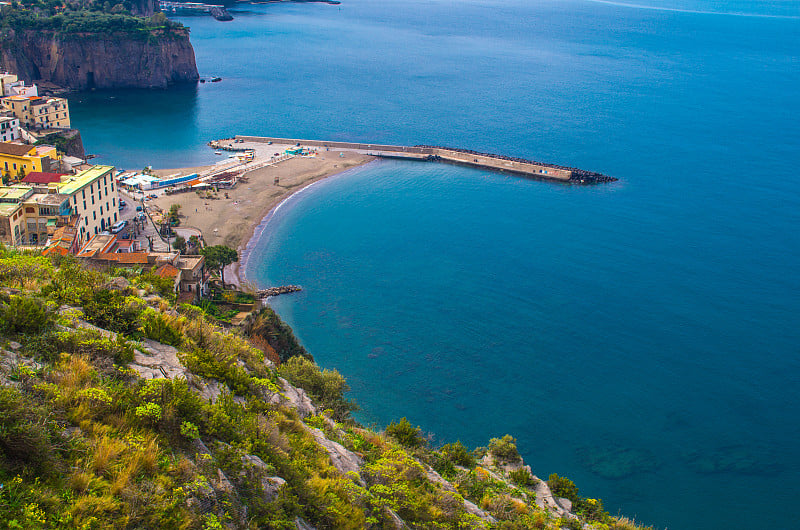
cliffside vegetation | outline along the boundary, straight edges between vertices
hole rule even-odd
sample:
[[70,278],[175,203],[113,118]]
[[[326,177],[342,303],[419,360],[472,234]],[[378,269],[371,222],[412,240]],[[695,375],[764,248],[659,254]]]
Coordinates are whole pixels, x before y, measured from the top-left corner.
[[185,32],[186,28],[180,23],[169,20],[164,14],[159,12],[147,17],[135,15],[139,12],[137,5],[129,0],[113,3],[108,1],[90,0],[83,2],[66,2],[62,0],[22,0],[13,2],[0,10],[0,25],[1,29],[55,31],[65,35],[91,33],[122,33],[146,38],[151,32],[169,33],[173,31]]
[[[271,310],[265,309],[251,317],[242,329],[224,329],[196,306],[176,306],[171,283],[147,271],[112,271],[111,275],[84,268],[70,257],[51,260],[36,254],[16,252],[0,246],[0,519],[10,528],[354,528],[564,528],[635,529],[635,523],[608,515],[598,500],[581,498],[573,483],[556,475],[542,482],[524,465],[511,435],[491,440],[487,447],[470,451],[459,442],[432,448],[420,429],[403,417],[380,432],[360,426],[350,415],[356,406],[346,398],[347,384],[336,370],[320,370]],[[568,502],[553,497],[551,490],[571,501],[575,514],[563,508]]]

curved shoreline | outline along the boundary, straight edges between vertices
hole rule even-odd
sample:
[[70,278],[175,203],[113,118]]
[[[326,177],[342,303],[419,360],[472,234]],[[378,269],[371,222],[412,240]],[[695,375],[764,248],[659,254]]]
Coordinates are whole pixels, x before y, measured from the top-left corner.
[[265,232],[270,222],[278,211],[289,201],[298,197],[304,192],[321,183],[330,181],[336,178],[345,176],[355,171],[371,165],[379,163],[377,159],[324,176],[309,183],[297,190],[293,192],[272,207],[253,228],[252,232],[246,242],[237,249],[239,253],[239,261],[231,271],[236,277],[240,285],[253,280],[247,278],[247,268],[248,262],[255,247],[261,239]]

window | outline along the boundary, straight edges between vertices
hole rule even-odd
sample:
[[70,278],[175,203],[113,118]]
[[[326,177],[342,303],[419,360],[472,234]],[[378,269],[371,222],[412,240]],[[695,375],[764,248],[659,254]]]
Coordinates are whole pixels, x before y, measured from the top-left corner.
[[103,207],[101,204],[100,209],[100,215],[104,214],[103,213]]
[[97,219],[96,212],[97,211],[93,212],[93,220],[96,220]]
[[117,213],[115,212],[113,216],[114,222],[117,222]]

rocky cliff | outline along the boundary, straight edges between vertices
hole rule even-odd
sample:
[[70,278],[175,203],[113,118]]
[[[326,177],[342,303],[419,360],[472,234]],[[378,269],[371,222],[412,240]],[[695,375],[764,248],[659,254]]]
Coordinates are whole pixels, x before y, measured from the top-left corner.
[[124,33],[77,33],[65,34],[54,31],[28,30],[6,30],[0,50],[0,64],[4,70],[17,73],[20,78],[33,82],[48,81],[71,89],[112,88],[164,88],[171,84],[197,81],[199,77],[195,61],[194,51],[189,40],[188,29],[154,30],[146,39]]

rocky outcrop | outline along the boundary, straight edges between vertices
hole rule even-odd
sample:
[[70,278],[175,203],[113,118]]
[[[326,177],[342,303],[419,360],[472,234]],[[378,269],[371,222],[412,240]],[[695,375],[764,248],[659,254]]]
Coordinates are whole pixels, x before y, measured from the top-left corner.
[[2,47],[0,51],[0,64],[4,70],[15,72],[20,78],[32,82],[45,81],[71,89],[152,88],[163,88],[176,83],[196,82],[199,78],[196,65],[194,51],[189,41],[188,29],[154,30],[148,38],[141,38],[125,33],[79,33],[64,35],[52,31],[8,30],[2,37]]

